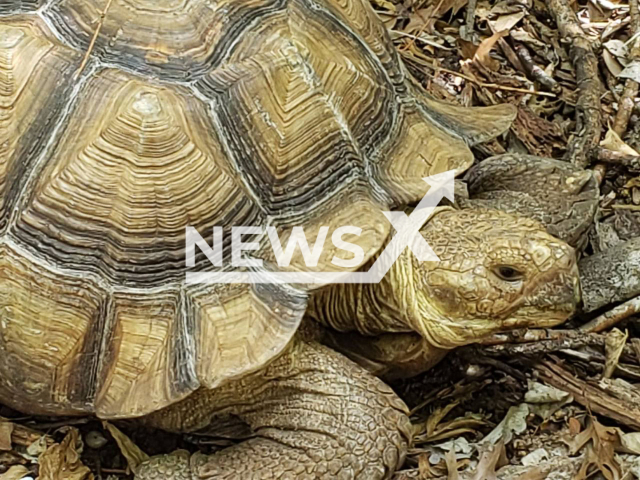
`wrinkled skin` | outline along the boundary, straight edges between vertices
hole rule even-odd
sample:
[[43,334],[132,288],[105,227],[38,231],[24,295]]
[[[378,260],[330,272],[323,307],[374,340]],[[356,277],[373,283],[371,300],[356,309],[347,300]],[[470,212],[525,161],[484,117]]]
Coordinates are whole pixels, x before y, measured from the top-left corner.
[[[240,419],[257,436],[210,456],[181,457],[159,457],[142,466],[137,475],[141,479],[169,478],[228,479],[261,478],[357,479],[370,480],[388,479],[401,463],[410,440],[406,407],[383,382],[340,354],[316,342],[323,339],[371,371],[391,377],[419,373],[440,360],[449,349],[477,341],[485,335],[520,327],[551,327],[564,321],[575,310],[579,297],[579,284],[574,249],[546,233],[539,223],[492,210],[440,210],[421,231],[441,261],[420,263],[406,250],[380,284],[338,285],[323,290],[312,299],[308,317],[326,327],[325,337],[319,328],[305,327],[285,353],[261,371],[214,390],[200,390],[182,402],[155,413],[144,420],[149,424],[173,431],[212,431],[217,422],[227,424],[229,418]],[[357,445],[377,445],[367,453]]]
[[583,312],[589,313],[608,305],[627,300],[636,296],[640,295],[640,238],[634,238],[625,242],[619,243],[603,251],[581,260],[579,265],[581,281],[583,292]]
[[424,229],[424,234],[441,261],[434,264],[421,264],[412,256],[413,279],[418,311],[417,328],[433,345],[445,348],[470,343],[487,334],[523,327],[551,327],[563,322],[579,302],[579,289],[575,256],[572,248],[543,231],[539,223],[492,210],[466,210],[458,212],[448,211],[436,216]]
[[489,158],[475,166],[467,173],[470,200],[462,200],[460,205],[473,208],[496,208],[500,210],[540,221],[552,235],[579,249],[586,244],[587,233],[592,224],[598,206],[599,196],[598,183],[590,170],[585,170],[567,162],[528,155],[506,154]]
[[[359,336],[329,332],[326,342],[374,373],[388,379],[412,376],[428,369],[443,357],[447,350],[457,346],[472,343],[489,334],[524,327],[551,327],[562,323],[575,309],[580,297],[577,266],[573,249],[545,232],[540,223],[494,210],[471,209],[461,211],[445,210],[438,214],[422,229],[422,233],[442,261],[420,263],[406,250],[392,270],[378,285],[340,286],[321,292],[313,301],[310,314],[338,331],[348,331],[351,319],[355,318]],[[401,332],[411,330],[420,334],[387,334],[370,337],[375,333]],[[345,298],[341,289],[352,290]],[[398,324],[397,318],[405,318],[404,323]]]

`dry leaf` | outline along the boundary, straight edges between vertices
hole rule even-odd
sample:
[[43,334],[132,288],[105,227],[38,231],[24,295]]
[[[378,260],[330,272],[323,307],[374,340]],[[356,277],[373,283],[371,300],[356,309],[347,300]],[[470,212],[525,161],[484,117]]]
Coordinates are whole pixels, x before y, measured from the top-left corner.
[[628,337],[628,333],[622,333],[619,329],[615,328],[605,336],[605,351],[606,357],[604,370],[602,374],[604,378],[611,378],[617,366]]
[[574,417],[571,417],[568,422],[570,436],[574,437],[575,436],[581,431],[582,427],[579,420]]
[[44,435],[37,440],[30,444],[27,448],[27,453],[34,457],[38,457],[46,451],[50,446],[47,441],[47,437]]
[[447,452],[445,456],[445,460],[447,467],[448,474],[447,476],[447,480],[459,480],[459,475],[457,469],[457,461],[454,449],[452,449]]
[[627,155],[632,155],[636,156],[640,155],[639,153],[623,141],[616,132],[609,128],[604,139],[600,142],[600,146],[609,150],[621,153]]
[[515,480],[545,480],[547,477],[547,473],[540,468],[536,467],[517,477]]
[[504,444],[502,441],[495,445],[495,446],[492,450],[484,451],[480,457],[476,471],[471,480],[497,480],[496,471],[496,467],[504,449]]
[[566,442],[570,449],[573,456],[585,447],[586,453],[585,458],[580,470],[574,480],[585,480],[592,477],[596,471],[602,473],[606,480],[621,480],[621,469],[615,457],[614,453],[616,448],[620,442],[617,428],[606,427],[601,424],[594,418],[590,418],[587,428],[572,439]]
[[482,439],[481,444],[508,444],[513,437],[514,433],[517,435],[525,431],[527,427],[526,419],[530,412],[530,408],[528,404],[524,403],[516,407],[514,406],[510,407],[505,417],[494,429],[494,430]]
[[496,71],[499,69],[500,65],[498,61],[491,58],[490,53],[494,46],[498,41],[501,38],[506,35],[507,31],[500,31],[495,33],[490,37],[482,41],[478,47],[474,56],[474,61],[479,63],[491,70]]
[[634,177],[624,184],[624,188],[629,189],[636,187],[634,188],[639,188],[640,186],[640,177]]
[[625,58],[628,55],[629,51],[626,45],[622,41],[613,39],[608,41],[603,44],[606,50],[617,57]]
[[419,478],[423,479],[427,479],[431,477],[431,466],[429,460],[429,456],[425,453],[421,453],[418,458],[418,466]]
[[78,430],[71,427],[61,444],[55,444],[44,452],[39,458],[40,470],[39,480],[93,480],[94,478],[88,467],[83,464],[80,458],[80,453],[82,449],[82,442],[79,436]]
[[446,406],[437,409],[428,417],[426,424],[426,432],[428,436],[432,435],[436,430],[438,426],[441,422],[451,410],[458,406],[459,402],[454,402]]
[[618,433],[620,437],[620,443],[622,451],[635,455],[640,455],[640,432],[625,433],[618,429]]
[[12,442],[11,438],[14,427],[13,423],[4,421],[0,421],[0,451],[8,451],[12,450]]
[[385,10],[396,13],[396,8],[394,4],[386,0],[373,0],[373,3],[377,6]]
[[499,32],[504,31],[508,32],[512,28],[525,16],[525,11],[520,11],[511,14],[499,16],[496,20],[490,20],[489,23],[493,32]]
[[527,466],[532,466],[540,464],[544,460],[549,460],[549,453],[543,448],[539,448],[523,457],[521,460],[522,465]]
[[412,12],[409,17],[409,21],[407,25],[403,30],[406,33],[410,34],[427,30],[428,31],[427,23],[432,19],[432,8],[422,8],[424,9],[419,9]]
[[634,61],[627,65],[624,69],[618,76],[620,78],[630,78],[640,84],[640,61]]
[[622,66],[615,56],[606,49],[602,51],[602,56],[605,63],[611,74],[617,77],[623,70]]
[[3,474],[0,474],[0,480],[20,480],[25,477],[29,475],[29,470],[25,467],[21,465],[13,465],[8,471]]
[[104,428],[108,430],[118,445],[122,454],[125,458],[131,471],[135,472],[136,468],[143,462],[149,459],[149,456],[144,452],[128,437],[113,425],[107,422],[103,422]]

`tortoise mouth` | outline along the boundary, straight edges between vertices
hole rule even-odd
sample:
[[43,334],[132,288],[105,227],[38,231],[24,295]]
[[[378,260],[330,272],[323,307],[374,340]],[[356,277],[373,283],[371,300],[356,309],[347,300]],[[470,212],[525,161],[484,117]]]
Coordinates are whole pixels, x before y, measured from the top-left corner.
[[493,318],[459,320],[454,321],[447,317],[441,318],[437,321],[423,321],[419,333],[432,345],[439,348],[449,349],[468,344],[474,343],[492,334],[527,328],[551,328],[560,325],[570,318],[576,310],[577,302],[573,301],[567,301],[561,303],[550,305],[547,309],[529,305],[523,306],[512,312],[509,317],[501,319]]
[[576,310],[577,302],[563,302],[565,303],[555,304],[552,308],[546,309],[542,309],[532,306],[523,307],[517,310],[512,318],[506,319],[502,324],[500,331],[508,331],[521,328],[551,328],[563,324]]

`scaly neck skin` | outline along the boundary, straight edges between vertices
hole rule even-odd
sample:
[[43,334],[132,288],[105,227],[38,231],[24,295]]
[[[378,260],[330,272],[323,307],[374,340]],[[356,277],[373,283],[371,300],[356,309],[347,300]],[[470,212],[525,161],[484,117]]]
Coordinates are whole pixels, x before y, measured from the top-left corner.
[[[406,255],[401,255],[381,282],[372,284],[335,284],[325,287],[312,296],[307,312],[308,316],[328,327],[341,332],[356,331],[364,335],[371,336],[386,333],[416,331],[408,321],[409,306],[415,299],[410,287],[410,265],[405,265]],[[368,270],[375,259],[375,257],[364,265],[363,270]]]
[[[380,283],[372,284],[339,284],[331,285],[314,294],[307,311],[307,315],[330,329],[324,334],[324,343],[342,353],[374,374],[387,380],[410,377],[425,371],[440,361],[449,349],[436,347],[427,339],[431,337],[422,321],[417,319],[426,315],[431,316],[430,305],[419,306],[420,300],[413,282],[411,258],[403,253]],[[362,269],[367,270],[374,259]]]

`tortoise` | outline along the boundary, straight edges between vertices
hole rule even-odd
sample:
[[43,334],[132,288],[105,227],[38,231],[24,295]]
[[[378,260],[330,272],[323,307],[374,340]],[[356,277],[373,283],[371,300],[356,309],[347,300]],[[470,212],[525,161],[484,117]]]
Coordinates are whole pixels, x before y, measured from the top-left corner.
[[[412,435],[405,405],[384,382],[325,344],[337,343],[324,332],[354,333],[360,358],[389,363],[396,375],[428,368],[449,350],[493,332],[525,326],[552,326],[565,320],[577,306],[578,278],[573,248],[547,234],[540,223],[493,210],[440,208],[421,231],[442,261],[421,263],[405,250],[380,284],[334,285],[314,289],[288,284],[186,284],[185,273],[218,270],[200,250],[191,266],[185,263],[188,226],[203,234],[220,225],[225,233],[220,244],[224,272],[234,254],[228,233],[237,226],[275,226],[285,240],[300,225],[311,239],[326,225],[332,232],[345,224],[359,230],[345,237],[365,253],[361,258],[343,249],[324,248],[316,266],[307,266],[298,252],[288,266],[276,265],[263,237],[245,261],[263,259],[263,270],[348,272],[367,267],[389,241],[391,228],[384,211],[419,201],[429,189],[423,177],[452,170],[461,175],[474,161],[470,146],[504,133],[516,113],[512,105],[472,109],[441,103],[424,92],[404,68],[382,24],[365,0],[104,0],[8,0],[0,5],[0,401],[18,410],[43,415],[94,415],[107,419],[134,418],[163,429],[185,432],[241,423],[251,428],[252,437],[211,456],[156,457],[139,468],[138,478],[327,478],[387,479],[401,462]],[[420,333],[419,355],[402,355],[408,332]]]

